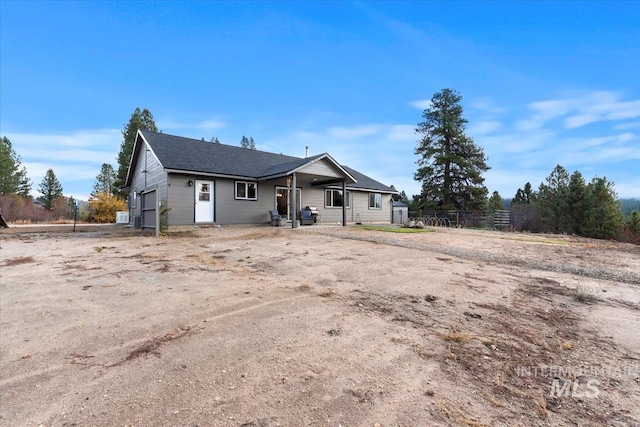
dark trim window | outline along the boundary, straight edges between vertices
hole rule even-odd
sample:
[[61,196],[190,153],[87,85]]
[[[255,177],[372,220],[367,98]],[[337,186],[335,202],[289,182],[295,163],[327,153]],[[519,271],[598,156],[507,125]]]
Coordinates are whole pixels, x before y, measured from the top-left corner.
[[369,209],[382,209],[382,197],[381,193],[369,193]]
[[[342,190],[327,189],[325,192],[325,207],[331,208],[343,207],[343,199]],[[350,193],[348,190],[346,193],[346,202],[345,207],[350,209]]]
[[235,181],[235,199],[240,200],[257,200],[257,182]]

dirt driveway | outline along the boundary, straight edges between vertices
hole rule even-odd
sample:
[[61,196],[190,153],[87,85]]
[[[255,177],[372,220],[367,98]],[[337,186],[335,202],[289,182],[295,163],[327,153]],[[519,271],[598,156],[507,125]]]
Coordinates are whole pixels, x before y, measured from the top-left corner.
[[122,233],[118,228],[73,233],[0,233],[0,426],[122,425],[241,426],[640,426],[640,246],[559,236],[518,234],[443,228],[420,234],[400,234],[349,227],[312,226],[295,230],[265,227],[231,227],[196,229],[159,238]]

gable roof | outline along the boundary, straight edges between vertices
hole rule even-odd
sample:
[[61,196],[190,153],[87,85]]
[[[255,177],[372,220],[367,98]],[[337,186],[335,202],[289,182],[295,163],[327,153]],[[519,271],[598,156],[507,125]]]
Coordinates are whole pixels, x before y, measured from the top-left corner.
[[392,189],[352,169],[337,163],[327,152],[306,158],[301,158],[218,143],[207,142],[200,140],[143,130],[139,130],[137,136],[127,177],[126,185],[130,184],[132,169],[131,165],[135,164],[139,152],[138,147],[141,139],[146,142],[158,160],[166,170],[179,172],[194,173],[199,173],[238,178],[246,178],[258,180],[275,178],[288,175],[318,161],[327,160],[346,178],[348,187],[355,188],[369,189],[386,192],[394,192]]

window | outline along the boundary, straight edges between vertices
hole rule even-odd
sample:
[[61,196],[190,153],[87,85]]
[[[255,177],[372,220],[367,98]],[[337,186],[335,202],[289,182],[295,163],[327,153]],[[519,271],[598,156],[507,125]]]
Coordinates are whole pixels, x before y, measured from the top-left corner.
[[202,202],[206,202],[210,201],[210,192],[211,194],[210,184],[206,183],[200,183],[199,188],[198,196],[198,200]]
[[[343,199],[342,190],[326,190],[325,195],[325,207],[343,207]],[[346,200],[345,207],[348,208],[350,207],[350,193],[348,190],[346,193]]]
[[369,209],[382,209],[382,198],[380,193],[369,193]]
[[252,182],[236,181],[235,194],[235,198],[241,200],[257,200],[257,182]]

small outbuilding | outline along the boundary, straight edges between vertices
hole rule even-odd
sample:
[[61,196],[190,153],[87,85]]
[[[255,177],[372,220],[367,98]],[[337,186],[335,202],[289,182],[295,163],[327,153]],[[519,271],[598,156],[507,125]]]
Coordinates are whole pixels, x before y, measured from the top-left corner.
[[391,216],[392,220],[391,223],[398,224],[402,224],[408,220],[408,207],[405,203],[397,201],[391,201],[392,212]]

